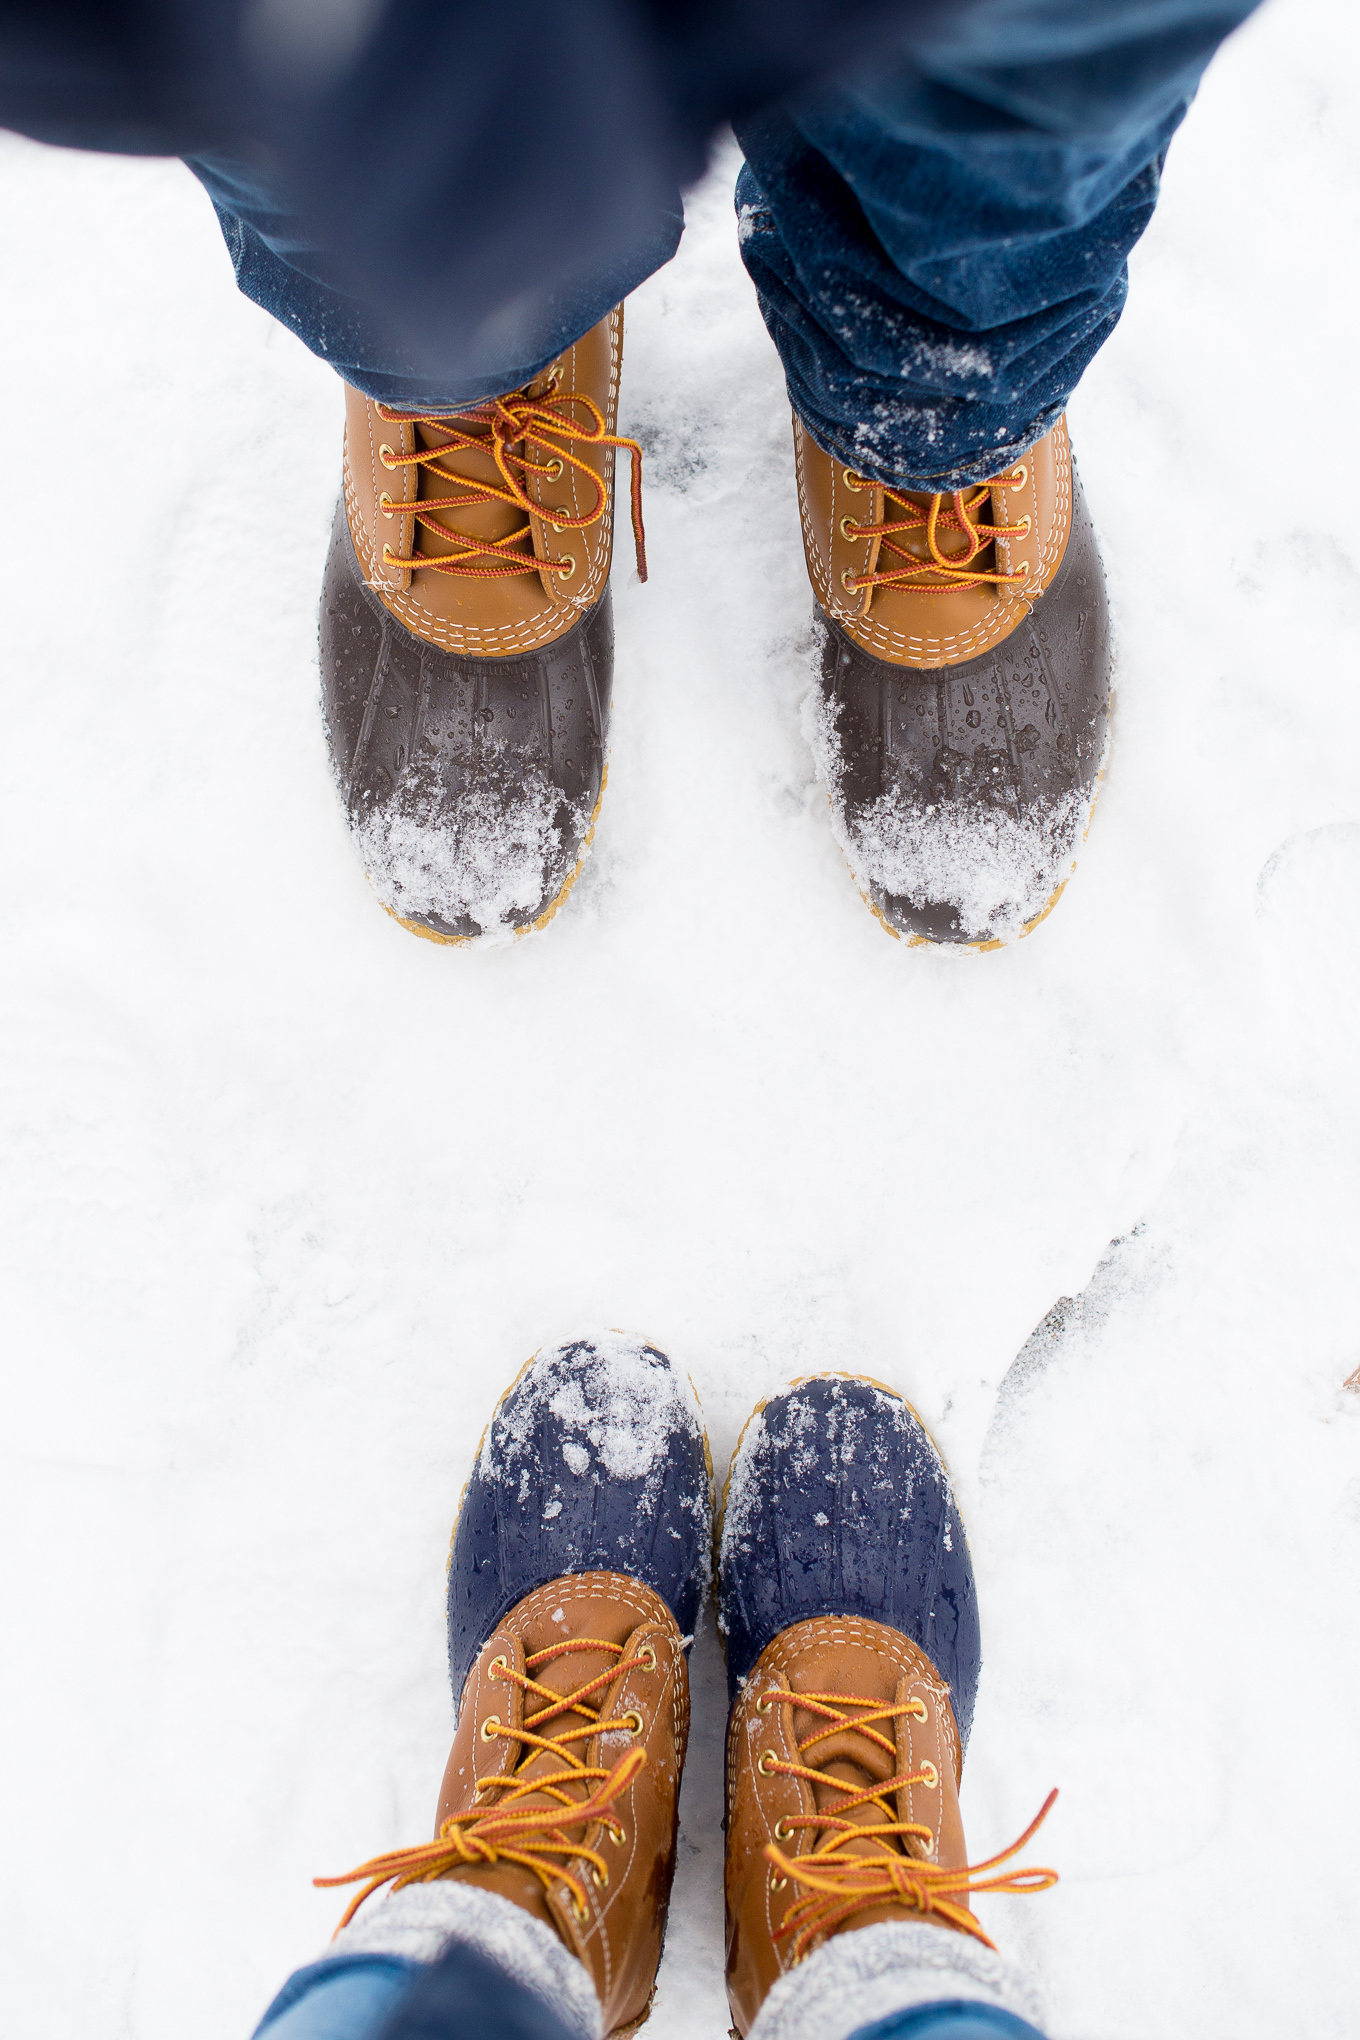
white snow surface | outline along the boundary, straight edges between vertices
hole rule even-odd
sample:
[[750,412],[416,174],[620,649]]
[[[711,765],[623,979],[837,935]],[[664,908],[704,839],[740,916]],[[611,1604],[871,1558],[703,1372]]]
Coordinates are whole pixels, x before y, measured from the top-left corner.
[[[736,249],[730,150],[694,200],[682,254],[629,303],[621,428],[643,438],[651,582],[617,571],[618,673],[609,788],[585,873],[546,932],[497,949],[451,950],[413,939],[380,910],[348,849],[319,726],[315,612],[340,471],[341,390],[289,335],[237,297],[209,204],[183,169],[0,144],[6,462],[0,1040],[6,1426],[0,1447],[3,1970],[7,2029],[52,2040],[242,2040],[288,1971],[324,1945],[341,1905],[309,1880],[428,1833],[449,1737],[442,1571],[459,1490],[495,1402],[529,1353],[598,1323],[645,1332],[696,1381],[720,1474],[754,1401],[820,1366],[868,1372],[909,1396],[946,1454],[978,1571],[985,1662],[962,1802],[975,1858],[1009,1842],[1056,1783],[1062,1795],[1031,1856],[1063,1872],[1046,1896],[982,1901],[984,1924],[1042,1987],[1055,2040],[1337,2040],[1354,2032],[1360,1778],[1360,1418],[1357,1274],[1360,541],[1346,509],[1360,423],[1346,394],[1360,299],[1360,19],[1321,0],[1273,0],[1219,58],[1169,159],[1162,208],[1133,261],[1129,310],[1070,408],[1074,441],[1108,563],[1121,658],[1108,777],[1074,881],[1034,935],[987,956],[909,950],[886,936],[856,895],[801,730],[809,617],[784,390]],[[694,1710],[674,1911],[649,2040],[722,2040],[721,1668],[711,1615],[693,1650]],[[72,1930],[72,1877],[100,1892]]]

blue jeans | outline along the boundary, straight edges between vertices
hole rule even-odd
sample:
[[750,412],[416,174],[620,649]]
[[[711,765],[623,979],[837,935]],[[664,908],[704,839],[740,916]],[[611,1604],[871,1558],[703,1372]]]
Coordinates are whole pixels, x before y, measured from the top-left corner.
[[[1047,431],[1120,315],[1127,289],[1127,255],[1153,213],[1165,152],[1217,43],[1250,12],[1256,0],[962,0],[898,34],[891,59],[737,123],[746,162],[736,187],[741,250],[784,367],[791,403],[816,441],[837,459],[879,479],[949,489],[999,472]],[[431,375],[387,333],[382,312],[321,282],[299,229],[255,174],[226,158],[189,159],[216,204],[242,289],[369,395],[403,407],[456,407],[523,383],[673,254],[683,225],[679,196],[656,214],[652,231],[569,293],[526,294],[485,372]],[[476,79],[460,78],[460,94],[475,93]]]
[[[358,1954],[323,1960],[295,1973],[266,2012],[253,2040],[571,2040],[569,2035],[534,1996],[504,1977],[482,1956],[457,1946],[432,1965],[390,1955]],[[1044,2040],[1034,2027],[1010,2013],[982,2003],[952,2000],[913,2007],[859,2028],[849,2040]]]

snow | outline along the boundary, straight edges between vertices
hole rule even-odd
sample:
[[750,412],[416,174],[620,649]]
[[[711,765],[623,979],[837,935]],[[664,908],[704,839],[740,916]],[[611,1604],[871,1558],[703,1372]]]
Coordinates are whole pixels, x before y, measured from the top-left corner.
[[584,837],[590,820],[587,808],[571,811],[541,765],[527,768],[503,746],[488,746],[482,754],[479,773],[461,788],[451,808],[443,801],[437,772],[427,761],[415,760],[393,799],[360,816],[353,840],[374,891],[397,915],[409,918],[434,914],[455,922],[466,914],[483,930],[480,941],[513,940],[518,925],[554,897],[571,867],[565,835],[573,846]]
[[[489,1427],[481,1449],[482,1473],[508,1487],[551,1479],[551,1469],[542,1466],[537,1453],[545,1410],[573,1435],[562,1445],[562,1456],[573,1476],[584,1479],[597,1458],[606,1478],[643,1483],[642,1507],[653,1506],[672,1436],[678,1426],[696,1439],[703,1435],[702,1417],[691,1383],[643,1340],[614,1330],[592,1329],[535,1356],[535,1363]],[[560,1503],[546,1507],[545,1515],[560,1513]]]
[[851,817],[842,794],[843,761],[836,705],[818,689],[809,689],[803,705],[803,726],[819,779],[827,791],[831,824],[859,888],[867,899],[874,888],[915,902],[953,905],[963,930],[974,939],[1014,939],[1042,912],[1073,870],[1077,851],[1088,827],[1093,804],[1091,796],[1076,789],[1056,799],[1040,799],[1015,812],[982,802],[953,801],[924,807],[903,788],[893,787]]
[[[339,475],[340,390],[290,337],[236,297],[209,206],[183,170],[3,145],[5,532],[0,1231],[6,1268],[0,1697],[7,2023],[50,2040],[242,2040],[285,1974],[325,1942],[339,1907],[310,1877],[428,1833],[453,1713],[444,1680],[443,1559],[462,1481],[496,1400],[531,1351],[601,1322],[650,1338],[695,1379],[719,1476],[754,1401],[814,1368],[860,1369],[908,1395],[946,1454],[979,1573],[985,1663],[963,1801],[975,1856],[1009,1842],[1055,1782],[1063,1793],[1033,1855],[1064,1874],[1043,1898],[985,1901],[989,1930],[1040,1979],[1056,2040],[1327,2040],[1353,2031],[1360,1682],[1360,1345],[1356,1309],[1360,558],[1344,495],[1360,452],[1345,383],[1360,300],[1360,26],[1321,0],[1276,0],[1220,58],[1172,155],[1125,319],[1071,406],[1074,445],[1109,562],[1121,661],[1109,771],[1074,881],[1031,938],[985,956],[906,949],[876,925],[847,873],[801,728],[809,616],[785,398],[735,246],[729,163],[697,196],[682,255],[630,303],[621,430],[643,437],[651,581],[616,573],[619,661],[609,787],[586,871],[546,931],[504,948],[453,950],[413,939],[381,911],[348,849],[318,721],[314,618]],[[676,1898],[651,2040],[721,2040],[721,1667],[710,1613],[694,1650],[694,1715]],[[73,1924],[73,1864],[99,1891]]]

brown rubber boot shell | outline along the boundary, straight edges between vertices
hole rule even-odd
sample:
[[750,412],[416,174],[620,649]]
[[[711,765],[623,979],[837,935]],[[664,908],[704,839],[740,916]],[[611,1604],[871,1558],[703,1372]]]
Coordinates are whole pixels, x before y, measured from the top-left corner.
[[[412,468],[385,468],[382,455],[415,451],[418,431],[412,417],[382,419],[375,403],[347,386],[343,493],[327,563],[319,628],[323,710],[333,769],[353,829],[401,798],[405,784],[438,787],[449,814],[468,790],[529,775],[553,788],[562,853],[544,874],[542,894],[516,915],[518,932],[545,925],[570,890],[591,842],[604,788],[613,672],[613,627],[609,595],[615,448],[576,442],[574,448],[606,488],[606,508],[597,523],[580,530],[554,530],[551,511],[562,505],[586,515],[591,486],[568,464],[557,481],[533,474],[524,485],[537,510],[529,517],[535,558],[573,559],[575,571],[565,581],[546,569],[482,582],[385,562],[384,549],[408,559],[415,550],[415,520],[382,510],[384,493],[396,505],[437,491]],[[622,355],[622,309],[616,308],[535,381],[534,390],[592,396],[611,434],[615,429]],[[435,516],[456,536],[503,538],[525,520],[508,505],[486,503]],[[470,941],[485,931],[467,912],[405,911],[384,901],[410,931],[444,942]],[[491,455],[464,450],[445,462],[455,473],[499,483]],[[420,550],[439,551],[438,535],[422,530]]]
[[[794,1624],[780,1633],[761,1653],[732,1710],[727,1737],[727,1841],[726,1850],[727,1988],[734,2024],[741,2036],[749,2031],[770,1988],[790,1966],[789,1945],[774,1938],[800,1890],[791,1879],[780,1889],[763,1849],[773,1841],[791,1858],[807,1854],[818,1845],[818,1830],[810,1827],[776,1835],[779,1822],[817,1812],[816,1792],[830,1799],[826,1789],[780,1773],[761,1775],[759,1764],[768,1751],[780,1761],[828,1771],[854,1790],[867,1784],[869,1749],[851,1730],[819,1744],[813,1758],[800,1759],[794,1733],[809,1734],[818,1725],[813,1716],[765,1698],[773,1689],[861,1695],[896,1704],[918,1699],[927,1709],[924,1723],[906,1714],[895,1722],[899,1773],[935,1766],[936,1786],[914,1785],[897,1793],[896,1819],[929,1825],[935,1842],[929,1860],[947,1868],[964,1866],[966,1853],[958,1796],[963,1754],[947,1688],[927,1656],[897,1630],[861,1617],[823,1617]],[[922,1918],[908,1905],[879,1904],[854,1915],[837,1933],[881,1922]],[[871,1826],[882,1817],[862,1807],[848,1816]],[[875,1776],[891,1776],[885,1755]],[[913,1854],[924,1845],[908,1839]]]
[[[794,431],[805,554],[822,624],[821,687],[836,732],[838,789],[848,831],[884,794],[900,796],[923,817],[957,807],[1017,816],[1075,802],[1080,826],[1055,843],[1049,887],[1018,932],[1028,933],[1051,908],[1071,872],[1106,752],[1111,665],[1109,622],[1103,570],[1063,420],[993,487],[989,521],[1002,526],[1031,522],[1028,534],[994,541],[996,568],[1005,573],[1027,570],[1022,584],[927,593],[898,587],[848,590],[844,581],[883,566],[879,540],[852,539],[843,528],[884,522],[884,490],[859,479],[815,445],[795,418]],[[891,893],[855,872],[866,899],[889,931],[914,942],[999,946],[991,932],[965,925],[953,901]]]
[[[483,1738],[482,1727],[491,1715],[515,1727],[523,1723],[522,1690],[494,1674],[495,1659],[503,1657],[521,1670],[526,1656],[577,1636],[627,1645],[655,1653],[655,1670],[636,1668],[590,1699],[604,1719],[636,1712],[644,1724],[638,1737],[620,1729],[573,1746],[588,1764],[610,1768],[631,1748],[644,1748],[648,1762],[614,1804],[611,1816],[625,1831],[621,1847],[598,1821],[579,1834],[581,1846],[597,1849],[610,1865],[608,1886],[599,1889],[586,1862],[571,1865],[588,1896],[585,1917],[578,1918],[569,1887],[558,1879],[547,1892],[534,1874],[511,1863],[457,1869],[451,1877],[499,1893],[550,1926],[587,1968],[602,2003],[605,2035],[628,2031],[647,2016],[661,1955],[676,1851],[679,1789],[689,1722],[688,1674],[682,1638],[667,1604],[642,1582],[620,1574],[596,1571],[554,1579],[522,1599],[486,1639],[464,1685],[457,1727],[441,1790],[435,1831],[451,1814],[471,1808],[479,1780],[503,1773],[514,1761],[513,1744]],[[608,1664],[604,1655],[575,1654],[556,1661],[534,1676],[559,1690],[571,1691]],[[490,1788],[475,1804],[494,1807],[504,1788]]]

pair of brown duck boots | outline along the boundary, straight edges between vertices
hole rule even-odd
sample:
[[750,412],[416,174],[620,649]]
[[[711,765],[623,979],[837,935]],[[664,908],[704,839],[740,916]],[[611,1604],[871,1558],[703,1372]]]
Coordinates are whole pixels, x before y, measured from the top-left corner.
[[[332,760],[355,841],[378,899],[412,932],[443,943],[523,933],[546,924],[571,888],[592,840],[606,781],[614,650],[609,587],[617,451],[632,457],[631,515],[640,575],[645,576],[637,443],[616,435],[623,324],[620,306],[526,387],[460,412],[401,413],[348,390],[343,491],[326,576],[321,623],[323,696]],[[1058,899],[1090,820],[1106,742],[1111,653],[1103,574],[1062,417],[1022,460],[987,481],[946,496],[859,473],[832,460],[794,420],[798,492],[821,649],[815,749],[835,828],[860,891],[885,928],[908,941],[991,947],[1032,929]]]
[[962,1523],[938,1452],[906,1401],[861,1377],[813,1376],[758,1407],[732,1456],[716,1538],[708,1442],[691,1385],[654,1346],[612,1333],[540,1353],[494,1411],[459,1509],[448,1569],[448,1651],[458,1715],[432,1842],[381,1856],[329,1884],[364,1883],[332,1947],[336,1954],[387,1952],[432,1962],[470,1948],[537,1995],[569,2033],[610,2036],[632,2030],[649,2012],[666,1927],[689,1718],[687,1658],[717,1555],[717,1598],[730,1688],[726,1804],[727,1985],[735,2033],[763,2040],[835,2040],[888,2013],[944,1998],[995,2008],[1003,2032],[1028,2033],[1032,2003],[969,1909],[970,1891],[1043,1889],[1054,1873],[1003,1869],[1028,1837],[979,1866],[968,1867],[957,1796],[981,1661],[974,1580]]

